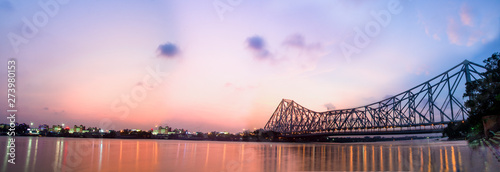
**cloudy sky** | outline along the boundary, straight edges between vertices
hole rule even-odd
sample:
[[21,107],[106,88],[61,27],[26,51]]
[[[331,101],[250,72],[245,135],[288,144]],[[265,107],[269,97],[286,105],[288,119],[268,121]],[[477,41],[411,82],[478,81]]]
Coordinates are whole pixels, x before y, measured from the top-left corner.
[[[1,90],[7,90],[7,59],[17,59],[17,105],[19,122],[56,124],[97,126],[107,124],[105,129],[117,129],[130,128],[149,129],[159,124],[199,131],[227,130],[232,132],[263,127],[282,98],[291,99],[315,111],[355,107],[374,102],[406,90],[441,73],[466,59],[478,63],[500,49],[500,14],[498,1],[314,1],[215,0],[193,1],[70,1],[61,0],[19,1],[0,0],[0,79],[6,82],[0,85]],[[1,112],[7,112],[6,91],[1,91]],[[1,118],[0,122],[7,123],[7,118]]]

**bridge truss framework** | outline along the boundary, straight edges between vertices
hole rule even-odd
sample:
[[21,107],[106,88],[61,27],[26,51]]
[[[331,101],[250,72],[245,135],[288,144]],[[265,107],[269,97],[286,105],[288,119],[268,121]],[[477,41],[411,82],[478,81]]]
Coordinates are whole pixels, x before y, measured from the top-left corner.
[[465,82],[483,78],[477,69],[484,69],[484,67],[475,63],[466,60],[441,74],[421,84],[394,96],[371,104],[354,108],[318,112],[305,108],[293,100],[283,99],[278,106],[265,126],[264,130],[270,130],[290,136],[309,135],[319,134],[322,135],[332,135],[350,133],[357,133],[361,134],[382,132],[395,133],[406,131],[416,130],[432,132],[443,130],[444,125],[450,122],[463,122],[468,116],[468,112],[466,108],[463,104],[463,94],[465,91]]

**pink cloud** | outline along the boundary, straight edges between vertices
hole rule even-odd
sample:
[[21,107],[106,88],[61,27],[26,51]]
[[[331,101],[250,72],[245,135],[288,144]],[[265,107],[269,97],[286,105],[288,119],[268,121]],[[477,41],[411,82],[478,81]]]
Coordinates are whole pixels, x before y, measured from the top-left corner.
[[460,27],[455,21],[454,19],[449,19],[448,24],[447,30],[446,32],[449,40],[451,44],[461,45],[461,40],[459,31]]
[[246,91],[256,89],[258,86],[247,84],[248,85],[237,84],[230,82],[226,82],[224,85],[225,88],[227,88],[237,91]]
[[417,19],[418,17],[418,21],[422,26],[424,30],[426,35],[433,38],[435,40],[441,40],[437,32],[441,29],[436,29],[436,27],[429,24],[422,14],[423,13],[418,12]]
[[480,39],[483,35],[483,34],[481,30],[478,30],[472,33],[471,34],[469,37],[466,45],[468,46],[472,46],[473,45],[480,40]]
[[460,19],[463,25],[470,26],[472,27],[473,25],[473,21],[472,21],[473,19],[470,8],[466,5],[464,5],[466,4],[462,5],[460,12]]
[[323,44],[320,42],[306,43],[304,36],[300,34],[294,34],[287,37],[282,43],[284,47],[283,52],[281,55],[292,63],[292,66],[299,68],[299,71],[309,71],[315,69],[318,62],[324,55],[329,54],[325,50]]
[[437,34],[433,34],[433,39],[437,40],[441,40],[441,39]]

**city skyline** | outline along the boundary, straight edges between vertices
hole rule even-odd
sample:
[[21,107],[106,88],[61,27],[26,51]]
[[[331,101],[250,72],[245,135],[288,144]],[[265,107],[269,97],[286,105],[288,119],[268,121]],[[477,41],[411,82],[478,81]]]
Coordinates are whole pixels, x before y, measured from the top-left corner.
[[[0,23],[0,56],[4,59],[17,59],[17,120],[24,122],[95,126],[105,123],[115,129],[131,127],[145,130],[159,124],[196,131],[220,131],[239,132],[243,129],[262,128],[283,98],[292,99],[316,111],[350,108],[368,104],[399,93],[428,80],[466,59],[478,63],[499,50],[500,12],[495,9],[500,3],[492,1],[446,1],[432,2],[412,1],[344,1],[292,2],[240,1],[229,2],[216,0],[203,2],[68,1],[41,1],[37,3],[10,1],[0,1],[0,15],[5,16]],[[6,80],[6,60],[2,60],[2,78]],[[1,110],[5,112],[8,106],[4,105]],[[7,90],[4,83],[0,88]],[[4,118],[0,123],[8,123]],[[5,91],[1,96],[8,97]]]

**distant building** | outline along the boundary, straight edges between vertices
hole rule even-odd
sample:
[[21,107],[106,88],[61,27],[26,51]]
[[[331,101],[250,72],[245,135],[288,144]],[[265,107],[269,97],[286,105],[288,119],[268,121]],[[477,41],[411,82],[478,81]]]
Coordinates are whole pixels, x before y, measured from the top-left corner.
[[41,124],[43,125],[39,125],[38,129],[41,131],[45,130],[49,130],[49,126],[46,124]]
[[101,130],[95,127],[90,127],[86,130],[88,130],[88,132],[95,133],[93,132],[98,132]]
[[57,126],[55,125],[54,124],[52,128],[49,128],[49,132],[60,132],[62,128],[62,126],[58,125]]
[[171,130],[171,128],[167,126],[164,127],[160,126],[159,125],[158,129],[152,130],[152,134],[155,135],[162,134],[162,135],[166,134],[170,134],[169,133]]
[[[74,128],[72,129],[74,133],[82,133],[85,127],[81,125],[80,126],[74,125]],[[71,133],[71,130],[70,131]]]
[[37,128],[29,128],[28,131],[29,134],[35,135],[39,135],[39,129]]
[[166,128],[164,128],[160,126],[159,129],[159,134],[165,134],[166,132]]

